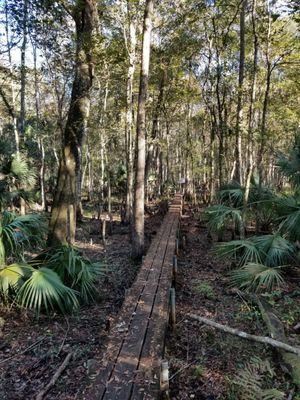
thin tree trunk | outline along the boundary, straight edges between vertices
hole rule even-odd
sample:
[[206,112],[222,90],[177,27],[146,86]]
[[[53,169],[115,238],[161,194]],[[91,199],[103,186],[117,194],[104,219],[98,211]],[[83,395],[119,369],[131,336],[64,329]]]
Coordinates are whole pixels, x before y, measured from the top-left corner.
[[144,211],[145,179],[145,149],[146,141],[145,137],[146,133],[146,103],[148,88],[148,84],[150,57],[152,18],[154,0],[146,0],[143,30],[142,55],[138,104],[137,123],[136,165],[134,200],[134,222],[132,240],[132,253],[133,257],[138,258],[142,256],[144,249]]
[[16,154],[18,154],[20,150],[20,138],[19,134],[17,118],[15,108],[15,88],[13,74],[12,60],[11,53],[11,45],[9,41],[9,31],[8,10],[8,5],[6,0],[5,3],[5,25],[6,39],[8,56],[11,85],[11,105],[12,103],[11,109],[10,116],[11,114],[14,135],[16,148]]
[[46,207],[45,194],[45,184],[44,180],[45,172],[45,151],[43,143],[43,138],[39,136],[42,134],[39,132],[40,122],[40,102],[38,77],[37,66],[37,50],[35,45],[32,40],[33,55],[34,63],[34,75],[35,97],[36,119],[36,127],[38,138],[38,146],[40,153],[40,159],[39,178],[41,197],[41,207],[44,211]]
[[159,117],[161,112],[164,99],[164,94],[167,77],[167,67],[162,64],[161,76],[159,86],[159,92],[158,96],[157,101],[153,115],[151,135],[146,159],[145,174],[145,190],[147,195],[148,190],[147,189],[147,185],[149,174],[151,169],[151,165],[153,162],[154,146],[153,142],[157,137],[159,133]]
[[58,181],[51,214],[49,236],[48,240],[50,245],[71,243],[75,242],[77,196],[76,187],[80,166],[81,151],[86,132],[86,128],[89,115],[90,105],[90,92],[92,85],[94,73],[93,53],[94,47],[94,36],[98,22],[97,5],[96,0],[77,0],[73,13],[73,17],[76,25],[76,60],[75,75],[73,83],[71,101],[68,117],[64,133],[63,144],[63,149],[58,176]]
[[243,0],[241,5],[240,20],[240,45],[239,68],[238,90],[237,103],[236,125],[235,140],[236,138],[235,146],[235,168],[234,179],[242,185],[242,149],[241,151],[242,143],[241,129],[242,115],[243,86],[244,80],[244,75],[245,53],[245,12],[246,4],[247,0]]
[[[126,207],[125,222],[132,223],[133,217],[133,177],[134,173],[133,168],[133,86],[136,58],[136,29],[135,24],[132,18],[130,1],[127,1],[127,10],[129,21],[129,39],[127,42],[129,64],[127,74],[126,97],[126,112],[125,135],[125,141],[126,163],[127,174],[126,197]],[[126,41],[126,32],[124,38]]]
[[23,22],[22,33],[23,37],[21,49],[21,62],[20,66],[21,74],[21,83],[20,104],[21,108],[20,109],[20,131],[23,138],[24,138],[25,132],[26,105],[26,97],[25,99],[26,91],[26,52],[27,42],[28,8],[28,0],[24,0],[23,5]]
[[257,158],[257,166],[259,178],[259,185],[261,188],[263,177],[263,156],[265,148],[266,137],[266,131],[267,115],[270,89],[272,69],[270,59],[270,47],[271,25],[271,15],[269,3],[267,0],[268,25],[267,41],[266,58],[267,65],[266,78],[266,83],[264,97],[262,115],[260,134],[260,138],[258,151]]
[[256,82],[257,78],[258,56],[258,36],[256,30],[256,0],[253,0],[252,9],[252,20],[253,42],[253,70],[251,86],[250,105],[249,110],[248,133],[247,161],[247,166],[245,187],[244,204],[244,208],[246,208],[248,202],[250,190],[251,180],[252,175],[254,166],[254,160],[253,153],[254,149],[253,142],[254,116],[254,107],[256,96]]

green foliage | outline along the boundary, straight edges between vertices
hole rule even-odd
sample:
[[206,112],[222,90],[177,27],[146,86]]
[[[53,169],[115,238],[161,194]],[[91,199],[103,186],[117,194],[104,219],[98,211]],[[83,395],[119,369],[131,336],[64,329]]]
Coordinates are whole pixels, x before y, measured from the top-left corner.
[[36,174],[34,168],[29,163],[26,157],[22,154],[17,154],[12,157],[2,168],[2,174],[0,174],[0,205],[4,206],[9,204],[14,199],[22,198],[27,201],[30,201],[32,197],[32,190],[36,182]]
[[32,269],[31,267],[25,264],[19,264],[15,263],[0,269],[0,292],[4,299],[8,299],[10,295],[16,294],[23,284],[30,276]]
[[245,189],[239,184],[235,182],[230,182],[230,183],[222,185],[219,189],[217,193],[217,198],[221,204],[224,204],[231,207],[238,208],[243,206],[243,202],[245,191]]
[[255,236],[242,240],[238,240],[220,244],[216,247],[216,252],[220,258],[234,258],[237,263],[241,268],[231,273],[231,281],[232,285],[236,285],[245,289],[257,291],[269,291],[283,284],[283,279],[282,268],[293,263],[296,257],[296,249],[294,245],[278,233],[270,235]]
[[104,266],[100,263],[93,263],[89,260],[83,257],[77,249],[69,245],[58,247],[50,251],[48,255],[46,256],[44,264],[49,268],[56,272],[64,283],[77,290],[81,295],[84,302],[88,302],[89,300],[93,300],[96,292],[95,282],[100,278],[104,276]]
[[241,268],[236,270],[231,273],[231,284],[238,287],[252,291],[271,291],[275,288],[280,287],[284,282],[283,276],[281,271],[283,267],[269,267],[265,265],[254,263],[248,263]]
[[4,300],[12,299],[23,307],[32,309],[39,315],[42,310],[48,313],[55,310],[59,310],[64,313],[72,311],[78,307],[79,300],[86,303],[94,299],[96,292],[95,282],[104,275],[101,263],[92,263],[71,246],[63,246],[52,249],[28,263],[16,263],[9,265],[4,265],[8,256],[23,259],[24,249],[30,246],[42,245],[46,231],[44,220],[40,216],[34,215],[17,216],[13,213],[3,212],[0,221],[0,251],[2,267],[0,271],[0,294]]
[[204,366],[203,366],[199,364],[194,367],[193,375],[198,379],[201,379],[203,377],[205,370]]
[[204,211],[205,217],[208,221],[208,227],[210,231],[219,233],[224,231],[227,225],[230,223],[235,224],[233,225],[239,229],[241,229],[243,225],[242,210],[221,204],[213,205],[213,206],[209,207]]
[[45,235],[47,230],[44,218],[39,215],[31,214],[21,216],[7,211],[4,211],[0,216],[0,262],[5,263],[5,259],[9,256],[13,255],[16,259],[22,259],[24,250],[27,248],[31,248],[35,246],[42,246],[44,243]]
[[234,384],[237,389],[238,398],[241,400],[280,400],[284,399],[284,393],[275,388],[269,389],[264,387],[272,382],[269,381],[276,375],[268,360],[262,360],[258,357],[253,357],[237,374],[234,380]]
[[287,196],[285,197],[279,197],[275,200],[274,204],[276,209],[277,216],[277,220],[279,223],[279,231],[286,235],[291,240],[295,241],[300,239],[300,204],[298,196]]
[[42,267],[38,269],[32,269],[32,272],[30,276],[22,286],[18,292],[17,298],[19,302],[23,307],[35,310],[38,316],[42,308],[48,313],[57,309],[58,309],[63,313],[72,311],[78,307],[78,301],[74,290],[64,285],[56,272],[47,268]]
[[279,154],[277,161],[277,165],[280,169],[281,173],[290,181],[292,185],[297,187],[300,186],[300,136],[296,137],[296,142],[293,149],[291,149],[288,155],[283,154]]
[[212,286],[209,282],[200,282],[202,283],[198,283],[195,287],[195,290],[197,293],[210,300],[214,300],[216,297],[214,290]]

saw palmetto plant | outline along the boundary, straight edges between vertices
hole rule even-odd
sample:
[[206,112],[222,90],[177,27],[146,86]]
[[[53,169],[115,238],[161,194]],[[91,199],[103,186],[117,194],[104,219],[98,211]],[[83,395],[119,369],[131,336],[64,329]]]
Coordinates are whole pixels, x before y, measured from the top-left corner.
[[[103,265],[99,263],[93,263],[82,255],[78,250],[71,246],[63,246],[50,249],[28,262],[24,261],[24,252],[33,249],[42,248],[44,244],[47,230],[45,220],[40,216],[32,214],[21,216],[6,211],[1,214],[0,219],[0,295],[5,302],[12,301],[22,307],[32,309],[38,314],[42,311],[49,313],[55,310],[65,313],[77,309],[80,303],[86,303],[94,299],[96,294],[96,283],[99,278],[103,277],[104,273]],[[9,265],[9,260],[15,261]]]

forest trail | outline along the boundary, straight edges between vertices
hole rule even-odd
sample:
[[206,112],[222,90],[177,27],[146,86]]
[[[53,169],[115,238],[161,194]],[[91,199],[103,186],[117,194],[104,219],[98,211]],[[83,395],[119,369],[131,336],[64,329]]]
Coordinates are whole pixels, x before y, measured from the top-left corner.
[[181,233],[186,236],[186,246],[180,253],[178,260],[178,271],[176,289],[176,330],[168,332],[166,343],[165,358],[169,361],[170,371],[170,399],[175,400],[195,399],[199,400],[236,399],[240,397],[234,383],[238,378],[238,373],[252,362],[266,363],[277,377],[278,383],[283,377],[282,372],[278,366],[273,370],[272,361],[274,353],[271,349],[255,342],[249,342],[213,329],[188,318],[187,315],[193,313],[241,330],[251,333],[266,332],[258,310],[238,296],[229,286],[230,263],[221,261],[215,256],[213,251],[215,243],[207,237],[208,232],[206,224],[202,220],[202,210],[197,212],[192,208],[186,207],[181,222]]
[[182,195],[176,194],[166,216],[163,221],[159,231],[152,242],[136,279],[126,296],[118,317],[110,332],[109,341],[106,352],[100,366],[96,377],[84,394],[84,399],[122,400],[144,398],[155,398],[159,391],[160,367],[164,349],[164,339],[168,320],[169,298],[169,291],[172,281],[172,270],[173,260],[176,249],[178,226],[182,208]]

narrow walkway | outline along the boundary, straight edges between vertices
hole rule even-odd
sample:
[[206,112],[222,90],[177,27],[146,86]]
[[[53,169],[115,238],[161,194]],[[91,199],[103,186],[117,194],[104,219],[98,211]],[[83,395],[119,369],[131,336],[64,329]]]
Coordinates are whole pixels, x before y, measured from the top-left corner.
[[169,290],[171,286],[173,258],[176,247],[177,232],[182,209],[182,196],[177,194],[156,236],[153,240],[136,279],[125,299],[116,322],[110,331],[108,347],[104,357],[102,367],[91,386],[84,395],[84,400],[108,400],[155,399],[159,391],[159,371],[164,349],[165,330],[168,322]]

